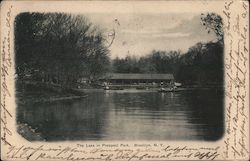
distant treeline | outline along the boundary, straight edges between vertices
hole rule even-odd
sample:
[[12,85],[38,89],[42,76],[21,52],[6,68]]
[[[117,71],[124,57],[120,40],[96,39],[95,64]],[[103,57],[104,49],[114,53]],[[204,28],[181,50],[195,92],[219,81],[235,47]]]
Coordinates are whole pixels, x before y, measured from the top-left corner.
[[64,87],[71,87],[79,78],[84,77],[91,79],[96,79],[108,71],[110,62],[109,51],[105,44],[105,37],[100,29],[92,24],[83,16],[78,16],[69,14],[57,13],[20,13],[15,20],[15,43],[16,71],[19,81],[30,77],[30,79],[47,83],[55,83],[63,86]]
[[201,24],[204,26],[208,33],[212,32],[215,33],[217,39],[213,42],[202,43],[198,43],[191,47],[189,49],[186,53],[180,53],[180,51],[163,51],[153,50],[149,55],[138,58],[132,56],[128,56],[124,58],[116,58],[112,63],[112,68],[113,72],[124,73],[173,73],[176,81],[179,81],[186,84],[205,85],[223,85],[224,81],[224,61],[223,63],[224,55],[224,42],[223,23],[222,19],[218,14],[214,13],[208,13],[206,14],[201,14]]
[[201,85],[210,84],[223,84],[224,71],[223,62],[223,44],[219,42],[198,43],[190,48],[187,53],[182,54],[178,51],[159,51],[153,50],[149,55],[138,58],[134,56],[127,56],[124,58],[117,58],[113,60],[112,65],[113,72],[122,73],[173,73],[176,80],[188,84],[197,84]]

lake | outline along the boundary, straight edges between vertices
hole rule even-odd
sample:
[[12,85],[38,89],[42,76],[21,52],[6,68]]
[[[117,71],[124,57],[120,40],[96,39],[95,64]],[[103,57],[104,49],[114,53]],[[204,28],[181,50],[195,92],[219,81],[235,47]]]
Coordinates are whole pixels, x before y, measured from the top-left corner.
[[27,124],[38,133],[47,141],[80,140],[200,140],[213,141],[221,138],[224,130],[224,116],[223,111],[224,107],[223,98],[223,92],[219,92],[214,90],[199,90],[185,91],[173,93],[161,93],[151,90],[144,90],[128,89],[119,91],[89,90],[85,90],[89,97],[75,100],[49,103],[39,103],[27,105],[18,105],[17,109],[18,113],[17,118],[18,123]]

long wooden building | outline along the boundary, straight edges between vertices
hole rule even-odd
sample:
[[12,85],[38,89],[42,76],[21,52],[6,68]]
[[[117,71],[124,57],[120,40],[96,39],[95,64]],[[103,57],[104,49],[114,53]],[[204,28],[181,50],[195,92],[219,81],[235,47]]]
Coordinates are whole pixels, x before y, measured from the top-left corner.
[[173,74],[143,74],[125,73],[109,73],[100,80],[108,83],[111,84],[135,84],[133,85],[140,84],[157,84],[162,83],[166,84],[169,83],[174,82],[174,78]]

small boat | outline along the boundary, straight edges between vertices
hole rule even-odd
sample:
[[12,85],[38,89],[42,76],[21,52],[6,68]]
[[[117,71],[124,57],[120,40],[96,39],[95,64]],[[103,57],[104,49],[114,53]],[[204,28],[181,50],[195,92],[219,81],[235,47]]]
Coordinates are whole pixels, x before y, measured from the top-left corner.
[[161,88],[157,91],[160,92],[175,92],[173,88]]
[[173,86],[167,87],[163,87],[158,90],[158,92],[176,92],[188,90],[184,88],[178,88],[182,86],[182,84],[177,82],[173,82],[175,83],[171,85]]
[[174,86],[177,87],[183,86],[182,85],[182,84],[177,82],[174,82]]
[[182,88],[172,87],[174,88],[161,88],[157,91],[160,92],[178,92],[186,90]]

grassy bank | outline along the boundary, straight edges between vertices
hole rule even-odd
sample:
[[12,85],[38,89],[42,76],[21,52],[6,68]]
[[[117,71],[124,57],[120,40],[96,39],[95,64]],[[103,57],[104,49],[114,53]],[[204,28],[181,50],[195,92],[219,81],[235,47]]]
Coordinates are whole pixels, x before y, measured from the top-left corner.
[[66,100],[77,99],[87,97],[86,93],[83,92],[76,89],[72,89],[68,88],[66,89],[54,84],[47,84],[39,82],[30,82],[26,81],[18,82],[17,80],[16,85],[16,97],[19,104],[35,103],[40,102],[49,102]]

